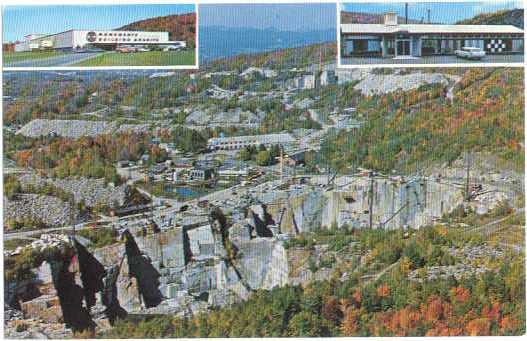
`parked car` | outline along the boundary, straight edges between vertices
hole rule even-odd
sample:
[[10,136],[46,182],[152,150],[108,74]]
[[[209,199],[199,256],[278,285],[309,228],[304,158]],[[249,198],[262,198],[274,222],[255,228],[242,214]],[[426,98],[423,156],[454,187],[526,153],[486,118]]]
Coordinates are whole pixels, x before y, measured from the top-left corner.
[[163,51],[176,51],[184,49],[186,46],[183,44],[179,44],[175,45],[169,45],[163,48]]
[[120,46],[122,47],[117,47],[115,50],[120,53],[130,53],[137,52],[137,48],[128,46]]
[[485,57],[486,53],[481,48],[475,47],[463,47],[459,50],[456,50],[455,53],[456,56],[461,58],[468,59],[479,60]]
[[140,48],[137,48],[137,52],[147,52],[152,51],[148,48],[142,47],[138,47]]

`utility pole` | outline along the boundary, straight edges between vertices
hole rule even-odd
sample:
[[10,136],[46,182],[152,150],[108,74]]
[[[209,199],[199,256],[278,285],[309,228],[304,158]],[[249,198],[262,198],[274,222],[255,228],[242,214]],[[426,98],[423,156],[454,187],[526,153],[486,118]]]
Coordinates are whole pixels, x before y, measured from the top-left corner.
[[368,209],[369,215],[369,229],[372,229],[373,227],[373,203],[374,199],[373,196],[374,194],[373,192],[374,178],[373,179],[374,173],[375,172],[371,171],[369,173],[370,182],[369,193],[369,211]]
[[330,180],[330,168],[329,159],[329,155],[326,154],[326,161],[325,159],[326,163],[326,167],[327,181],[327,186],[329,186]]
[[430,24],[431,22],[430,13],[430,9],[427,9],[427,20],[428,22],[426,23]]
[[427,178],[423,176],[421,176],[421,182],[420,182],[423,189],[423,198],[424,196],[423,203],[424,207],[423,208],[424,210],[427,206],[427,196],[428,192],[427,183]]
[[408,225],[408,220],[410,212],[409,213],[410,207],[410,202],[409,191],[410,185],[411,184],[407,183],[405,185],[405,210],[404,223],[403,228],[404,230],[404,226]]
[[[72,235],[74,239],[76,235],[76,227],[75,210],[75,208],[76,210],[74,197],[73,194],[70,200],[70,220],[72,224]],[[82,213],[80,212],[79,212],[80,214]]]
[[470,201],[470,170],[472,161],[471,158],[472,157],[470,153],[467,153],[465,157],[466,157],[466,174],[465,193],[465,201]]
[[282,184],[283,182],[283,166],[284,162],[283,153],[283,148],[281,144],[280,147],[280,179]]

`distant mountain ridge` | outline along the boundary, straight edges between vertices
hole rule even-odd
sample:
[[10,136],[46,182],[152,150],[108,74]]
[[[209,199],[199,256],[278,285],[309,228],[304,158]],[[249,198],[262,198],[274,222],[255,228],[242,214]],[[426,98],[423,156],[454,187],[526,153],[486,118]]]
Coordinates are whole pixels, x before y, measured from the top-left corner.
[[274,29],[236,28],[231,28],[219,26],[205,26],[200,28],[200,58],[205,61],[234,56],[242,54],[250,54],[303,46],[314,44],[336,41],[336,29],[316,30],[307,32],[293,31],[281,31]]
[[140,30],[147,31],[168,31],[170,40],[184,40],[187,42],[187,46],[191,47],[195,47],[196,27],[196,13],[186,13],[188,14],[161,16],[163,17],[158,17],[137,21],[121,27],[117,30],[127,30],[136,31]]
[[464,20],[457,22],[457,24],[476,24],[499,25],[512,25],[522,29],[524,28],[524,9],[514,9],[512,10],[503,10],[495,12],[489,13],[483,13],[472,18]]

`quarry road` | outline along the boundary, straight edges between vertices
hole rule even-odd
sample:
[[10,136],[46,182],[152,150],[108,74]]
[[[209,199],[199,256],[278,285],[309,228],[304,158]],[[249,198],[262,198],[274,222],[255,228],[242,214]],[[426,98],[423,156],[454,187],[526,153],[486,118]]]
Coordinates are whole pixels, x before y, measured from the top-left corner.
[[[23,239],[32,239],[31,236],[38,234],[53,232],[72,230],[74,226],[69,226],[57,227],[44,229],[16,232],[4,233],[4,240]],[[93,222],[88,222],[81,224],[76,225],[76,231],[82,230],[84,229],[91,228],[91,224],[95,223]]]
[[468,230],[466,231],[469,232],[480,232],[488,236],[489,235],[493,233],[496,227],[496,225],[508,219],[512,216],[521,213],[522,213],[526,210],[523,208],[516,208],[511,214],[507,216],[491,222],[486,224],[479,227]]
[[372,282],[376,282],[378,280],[385,274],[394,268],[399,264],[400,260],[398,260],[394,263],[393,263],[375,274],[362,276],[362,279],[366,280],[362,283],[365,284]]
[[4,65],[6,67],[47,67],[66,66],[84,61],[95,57],[101,54],[100,52],[92,52],[88,53],[66,53],[62,55],[47,58],[37,59],[30,59],[18,61],[11,62]]

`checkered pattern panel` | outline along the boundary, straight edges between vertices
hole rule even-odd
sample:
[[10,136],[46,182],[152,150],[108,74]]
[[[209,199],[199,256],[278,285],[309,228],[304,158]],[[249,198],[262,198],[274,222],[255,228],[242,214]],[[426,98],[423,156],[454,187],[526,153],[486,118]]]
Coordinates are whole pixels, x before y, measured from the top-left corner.
[[501,39],[497,39],[497,40],[492,39],[488,44],[487,42],[487,50],[491,52],[501,52],[505,50],[506,49],[506,45],[505,44]]

